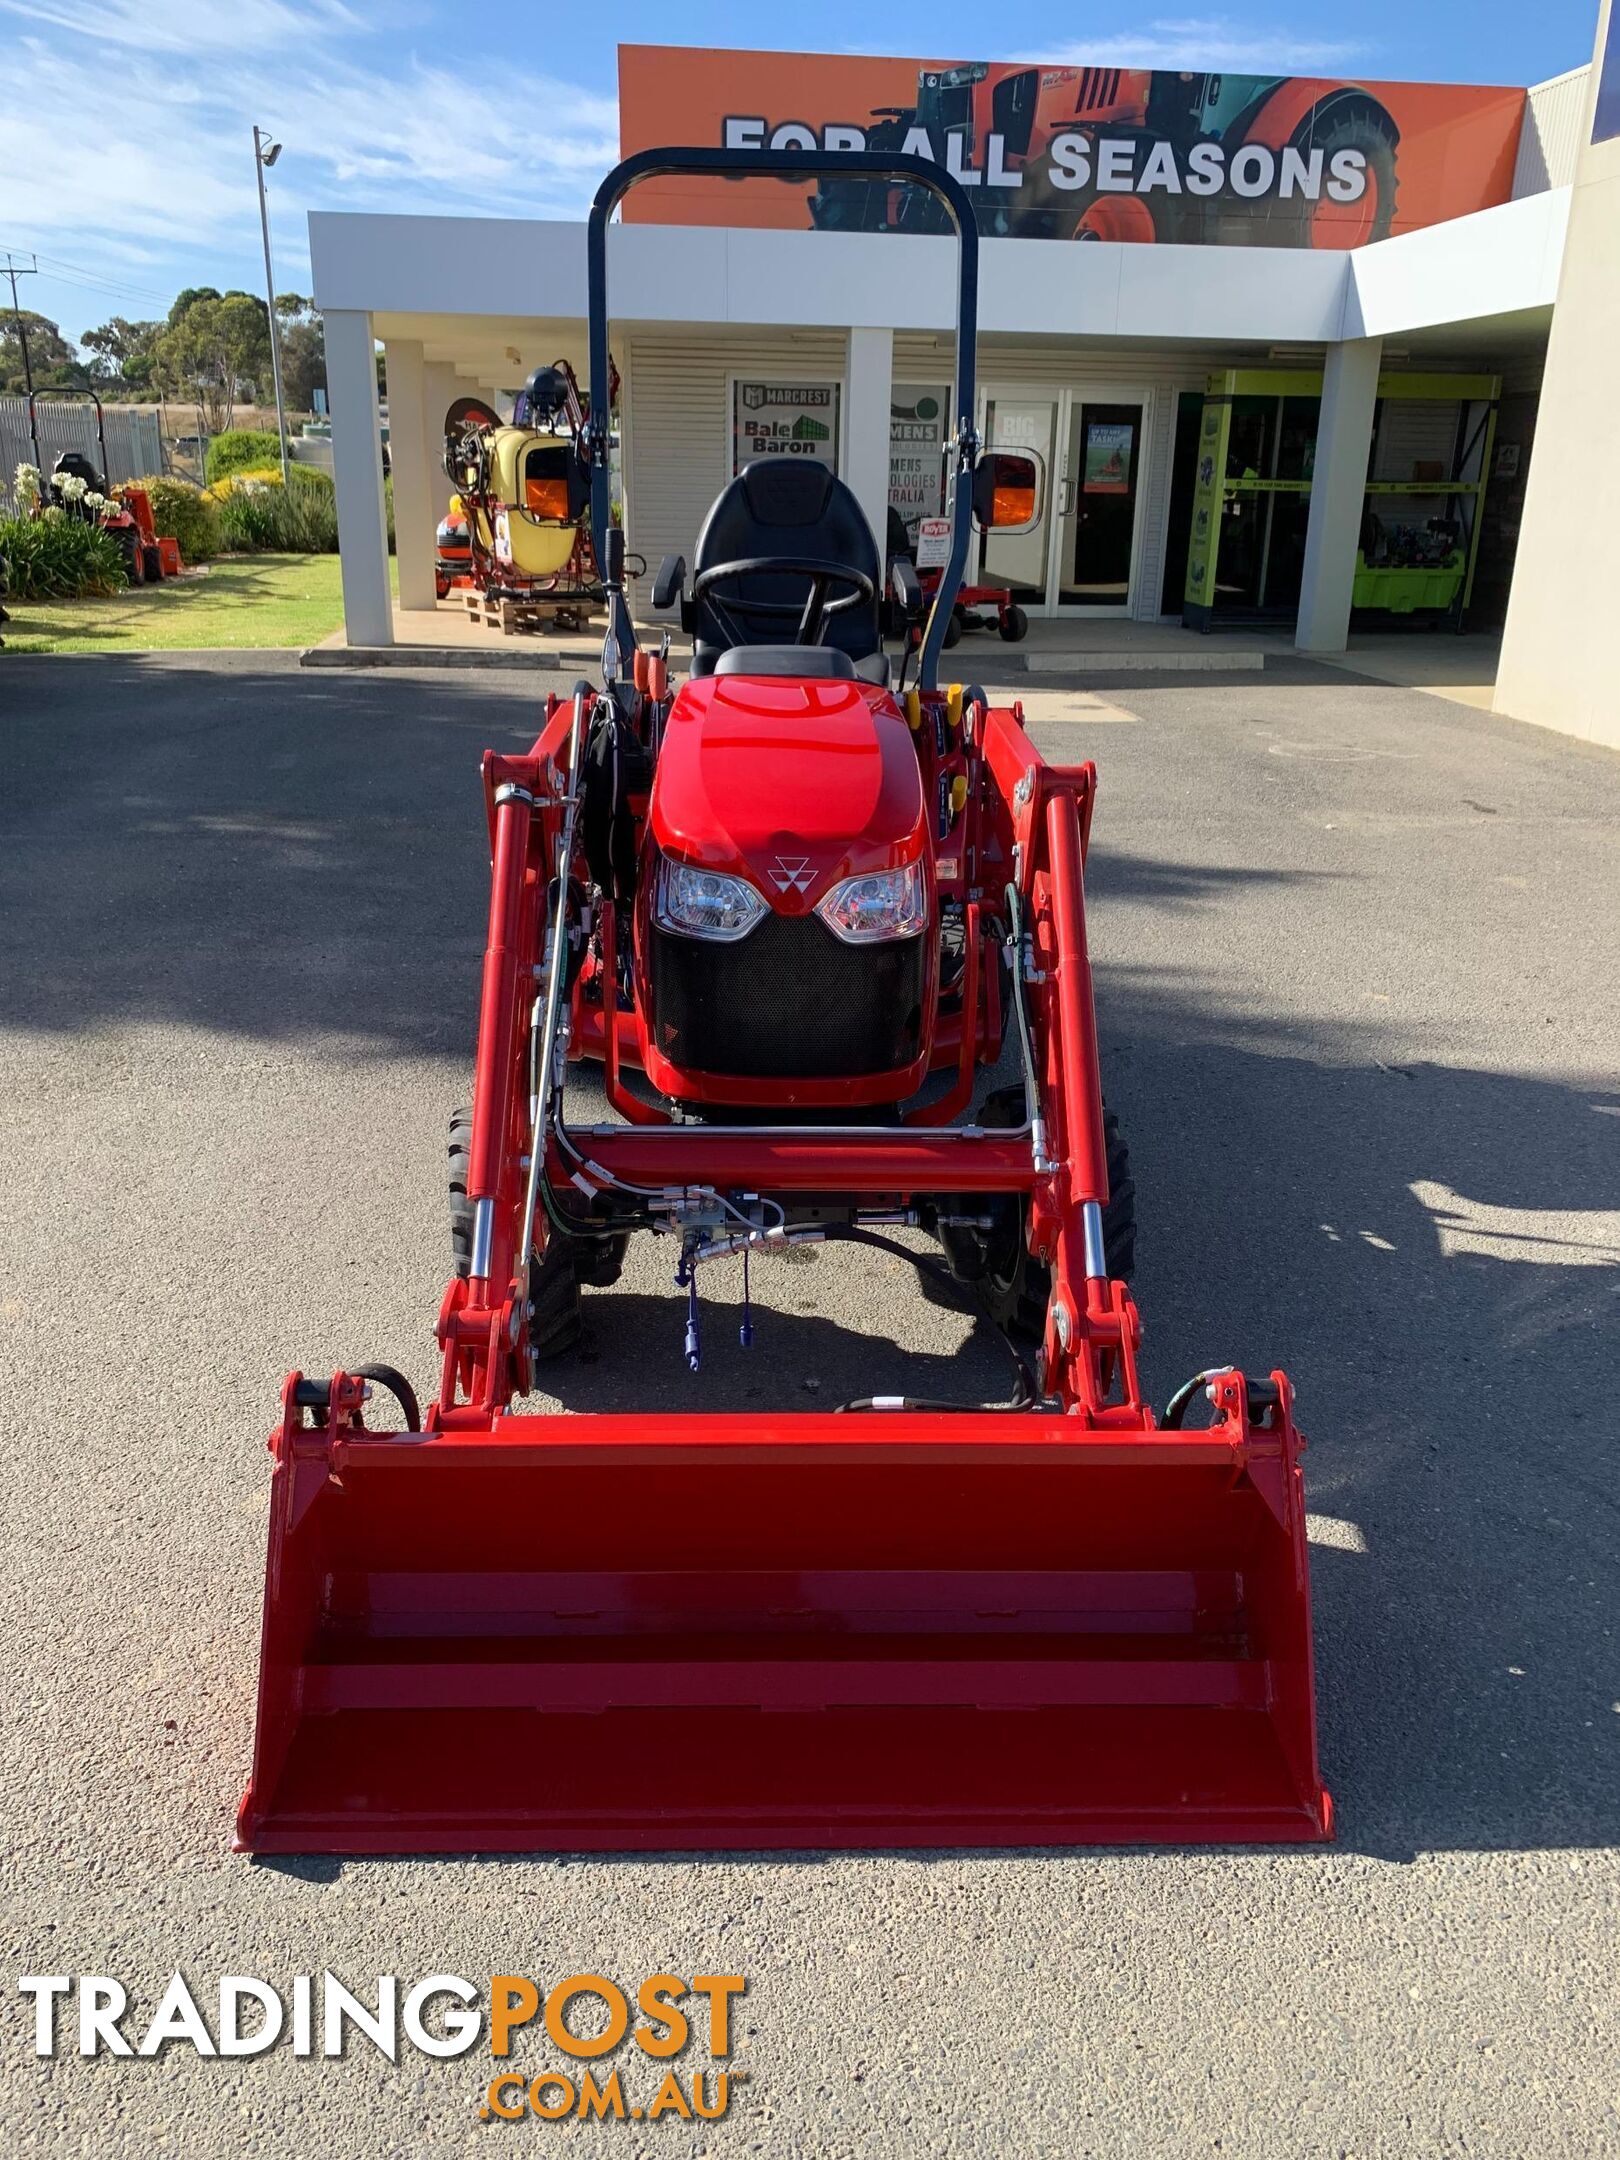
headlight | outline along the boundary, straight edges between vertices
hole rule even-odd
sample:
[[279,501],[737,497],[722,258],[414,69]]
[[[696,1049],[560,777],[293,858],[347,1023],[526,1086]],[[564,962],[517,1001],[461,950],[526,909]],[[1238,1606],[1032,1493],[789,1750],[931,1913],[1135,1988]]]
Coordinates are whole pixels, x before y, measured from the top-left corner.
[[658,868],[653,911],[655,921],[662,929],[682,935],[714,941],[731,942],[743,938],[766,912],[766,902],[752,886],[735,877],[664,858]]
[[898,939],[919,934],[927,924],[927,897],[924,867],[920,860],[902,869],[853,877],[840,883],[820,902],[816,912],[842,941],[854,944]]

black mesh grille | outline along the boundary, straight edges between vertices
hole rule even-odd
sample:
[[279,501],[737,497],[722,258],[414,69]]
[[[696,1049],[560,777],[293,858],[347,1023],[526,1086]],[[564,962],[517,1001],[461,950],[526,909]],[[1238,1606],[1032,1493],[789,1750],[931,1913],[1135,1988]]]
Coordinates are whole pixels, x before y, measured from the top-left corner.
[[815,916],[793,919],[771,913],[736,944],[708,942],[652,931],[651,1013],[654,1044],[668,1060],[687,1071],[722,1077],[788,1079],[852,1078],[903,1069],[921,1054],[924,938],[853,947],[838,940]]

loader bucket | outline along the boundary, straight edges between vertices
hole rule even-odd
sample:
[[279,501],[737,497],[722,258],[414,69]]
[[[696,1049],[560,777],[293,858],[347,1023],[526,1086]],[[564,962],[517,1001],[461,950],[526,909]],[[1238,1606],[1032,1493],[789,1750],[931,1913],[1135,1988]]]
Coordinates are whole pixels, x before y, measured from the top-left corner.
[[1096,1843],[1322,1840],[1331,1808],[1316,1771],[1304,1516],[1291,1436],[1083,1432],[1058,1415],[501,1418],[472,1436],[299,1435],[275,1469],[256,1756],[237,1841],[255,1852],[994,1847]]

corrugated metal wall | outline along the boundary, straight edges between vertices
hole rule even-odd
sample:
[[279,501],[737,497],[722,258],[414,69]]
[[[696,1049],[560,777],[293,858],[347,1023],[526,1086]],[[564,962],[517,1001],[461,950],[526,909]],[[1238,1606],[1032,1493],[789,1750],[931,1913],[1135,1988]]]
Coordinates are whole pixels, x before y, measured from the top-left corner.
[[1582,139],[1590,67],[1583,66],[1529,88],[1512,186],[1513,199],[1572,184]]
[[[155,406],[106,411],[105,424],[109,485],[114,485],[164,470],[159,412]],[[63,450],[79,450],[99,467],[101,460],[93,405],[41,397],[36,407],[42,469],[47,473]],[[35,461],[25,396],[0,396],[0,491],[10,503],[13,477],[18,463]]]
[[696,537],[709,507],[730,477],[731,417],[727,407],[728,380],[734,374],[844,382],[847,342],[842,332],[727,331],[635,335],[629,342],[625,376],[624,455],[628,542],[654,573],[663,554],[680,553],[690,563]]
[[[703,517],[730,473],[730,417],[726,405],[728,376],[747,372],[843,381],[847,346],[842,332],[718,331],[636,334],[629,340],[625,427],[627,520],[630,542],[654,570],[665,552],[690,556]],[[1210,368],[1227,363],[1227,354],[1190,346],[1173,353],[1078,347],[1072,340],[997,337],[983,341],[979,355],[980,388],[1038,384],[1081,389],[1104,386],[1143,395],[1145,447],[1139,515],[1135,614],[1143,620],[1159,614],[1177,391],[1202,387]],[[893,368],[896,382],[943,382],[950,372],[951,340],[900,333],[896,334]]]

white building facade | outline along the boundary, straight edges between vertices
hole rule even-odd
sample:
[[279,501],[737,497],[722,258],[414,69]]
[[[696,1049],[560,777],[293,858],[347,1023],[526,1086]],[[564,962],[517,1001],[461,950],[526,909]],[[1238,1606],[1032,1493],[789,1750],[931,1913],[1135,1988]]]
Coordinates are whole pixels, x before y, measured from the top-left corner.
[[[1529,93],[1511,201],[1350,250],[988,239],[981,246],[978,374],[982,433],[1038,447],[1051,473],[1040,528],[984,562],[985,575],[1014,581],[1028,613],[1160,621],[1179,616],[1187,553],[1190,427],[1212,376],[1229,369],[1319,372],[1321,400],[1307,508],[1301,498],[1295,641],[1303,652],[1343,651],[1349,626],[1375,401],[1398,395],[1401,374],[1489,376],[1534,419],[1590,86],[1583,69]],[[654,566],[665,552],[689,553],[706,510],[744,455],[749,414],[797,412],[861,500],[882,546],[891,507],[930,462],[918,414],[948,396],[953,370],[955,241],[890,232],[763,230],[748,226],[616,224],[608,235],[624,517],[630,547]],[[585,229],[583,223],[319,214],[309,219],[316,300],[325,318],[347,635],[356,646],[392,642],[374,349],[385,346],[401,610],[433,609],[433,535],[450,493],[441,465],[445,408],[469,390],[508,399],[535,367],[566,356],[585,378]],[[1075,520],[1100,512],[1109,518],[1106,575],[1075,585]],[[1121,501],[1092,503],[1081,468],[1113,444]]]

